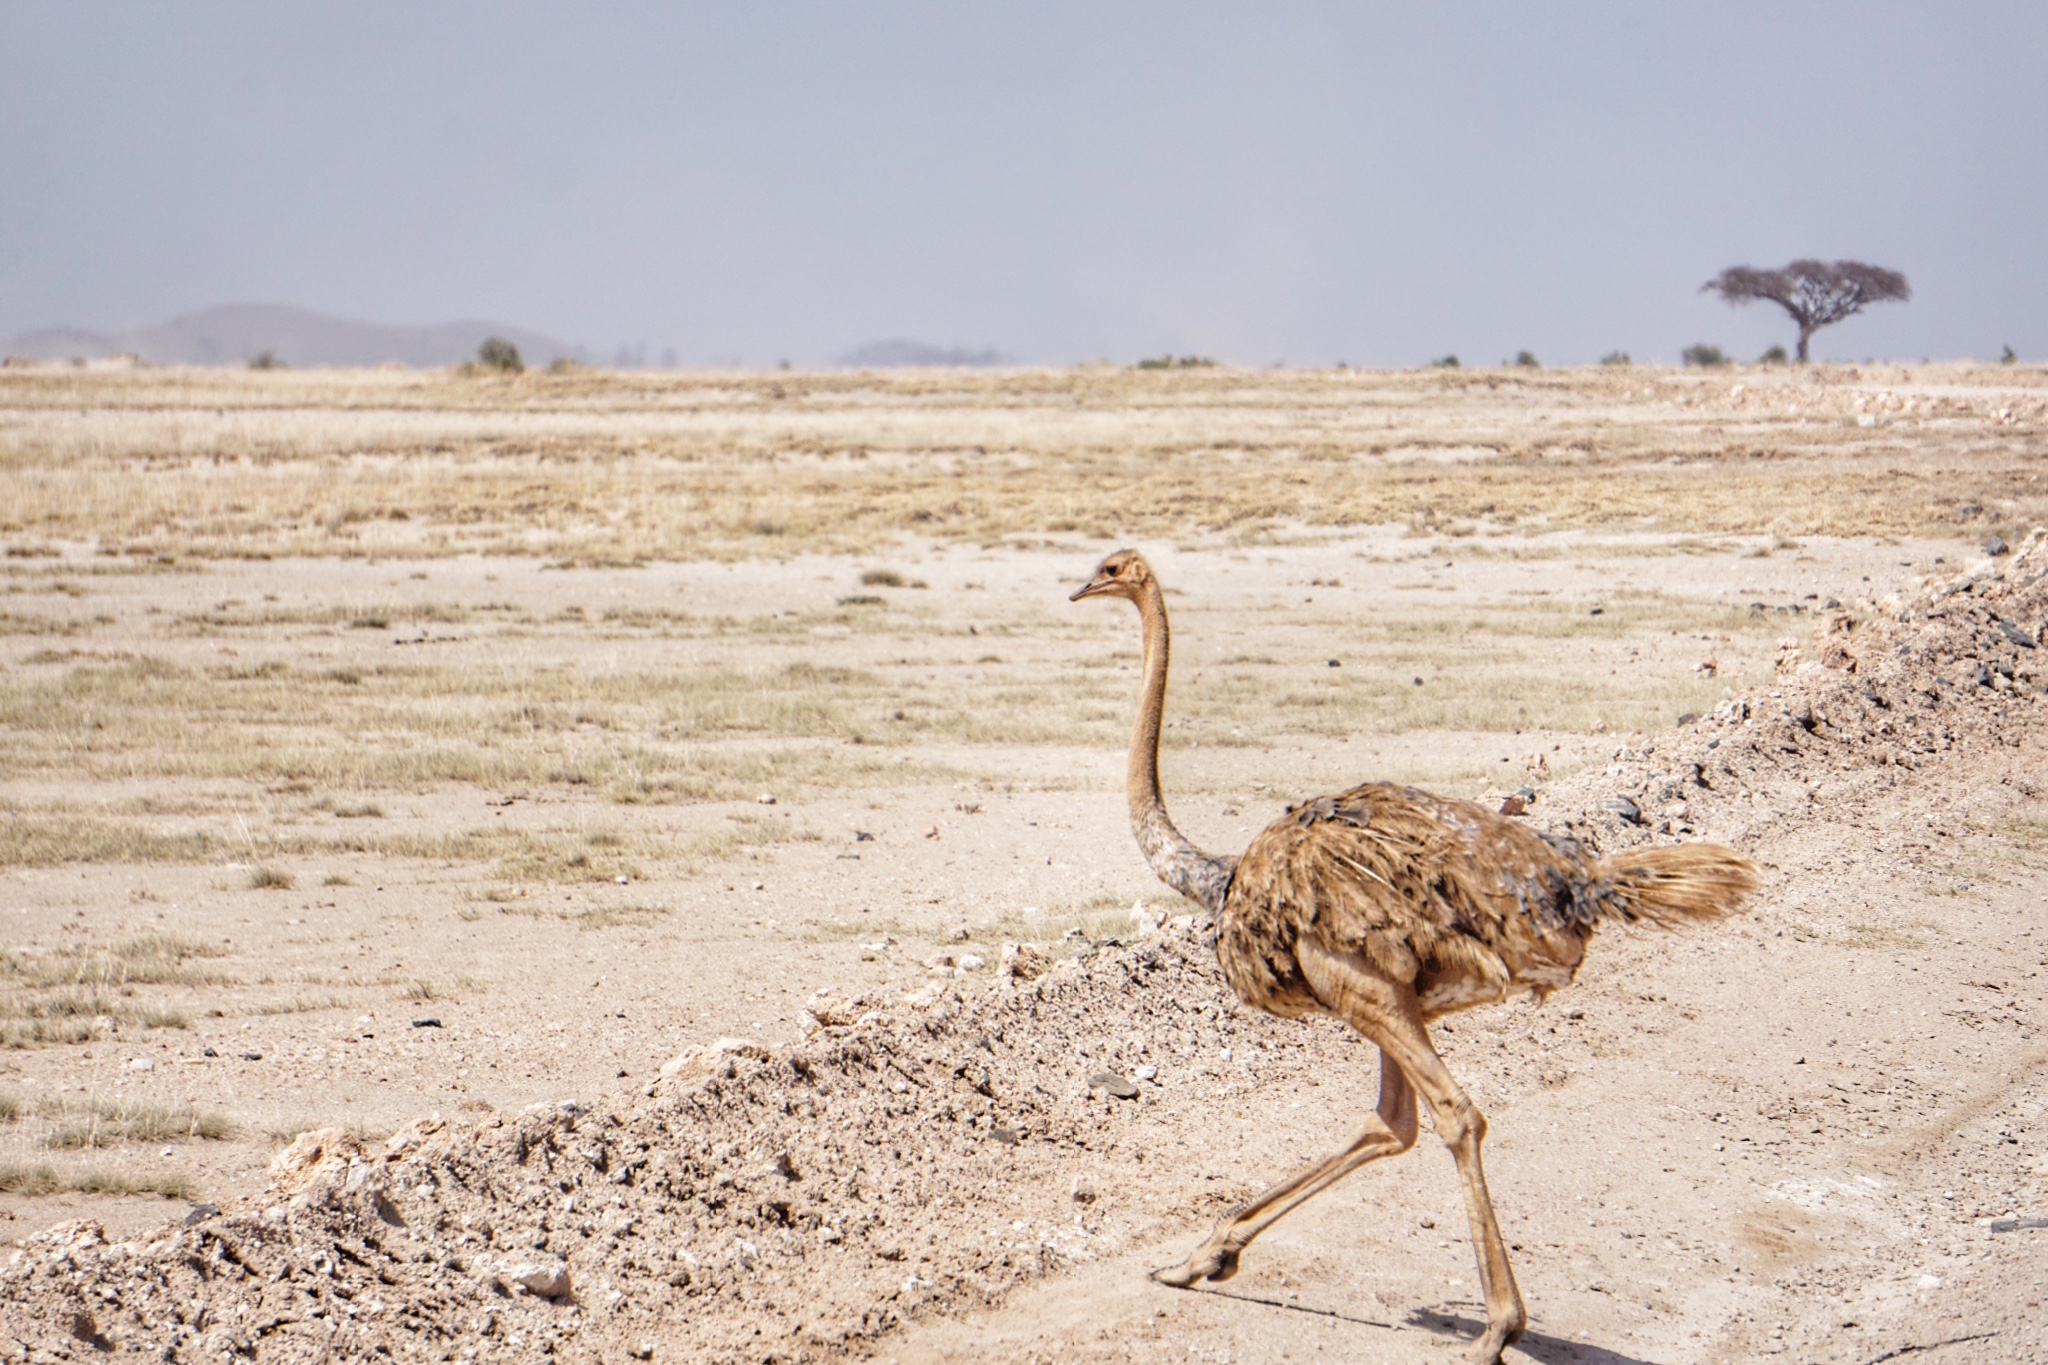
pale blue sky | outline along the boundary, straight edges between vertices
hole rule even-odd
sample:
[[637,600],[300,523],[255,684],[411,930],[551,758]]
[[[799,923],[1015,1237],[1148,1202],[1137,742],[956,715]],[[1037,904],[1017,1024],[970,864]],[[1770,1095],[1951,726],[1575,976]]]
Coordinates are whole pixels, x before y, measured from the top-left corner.
[[1490,364],[1526,347],[1551,363],[1586,362],[1615,347],[1666,360],[1697,339],[1749,356],[1791,333],[1775,310],[1734,310],[1694,291],[1724,265],[1852,255],[1907,272],[1917,296],[1819,335],[1817,356],[2048,356],[2048,5],[1895,5],[487,4],[0,3],[0,337],[51,323],[117,329],[228,301],[277,301],[388,323],[480,316],[546,331],[603,352],[624,341],[674,347],[685,362],[816,363],[885,336],[1000,349],[1031,362],[1198,352],[1241,363],[1410,365],[1446,352]]

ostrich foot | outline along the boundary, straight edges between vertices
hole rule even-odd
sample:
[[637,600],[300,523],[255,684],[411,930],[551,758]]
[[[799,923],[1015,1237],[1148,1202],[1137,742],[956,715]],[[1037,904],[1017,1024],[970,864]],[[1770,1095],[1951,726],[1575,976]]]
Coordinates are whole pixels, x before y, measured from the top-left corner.
[[1239,1250],[1222,1243],[1203,1246],[1183,1264],[1154,1270],[1150,1276],[1157,1282],[1174,1287],[1185,1288],[1204,1280],[1220,1282],[1235,1276],[1239,1268]]
[[1518,1312],[1510,1316],[1490,1321],[1486,1331],[1474,1344],[1466,1358],[1473,1365],[1500,1365],[1503,1351],[1522,1337],[1525,1327],[1525,1317]]

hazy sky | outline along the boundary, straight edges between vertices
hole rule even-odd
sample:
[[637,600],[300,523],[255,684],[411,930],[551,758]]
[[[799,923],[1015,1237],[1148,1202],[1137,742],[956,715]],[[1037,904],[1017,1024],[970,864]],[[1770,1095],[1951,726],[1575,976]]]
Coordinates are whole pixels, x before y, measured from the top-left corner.
[[686,363],[824,363],[859,343],[892,336],[999,349],[1031,362],[1198,352],[1244,363],[1411,365],[1447,352],[1491,364],[1526,346],[1547,362],[1586,362],[1615,347],[1666,360],[1699,339],[1749,357],[1792,331],[1769,305],[1736,311],[1695,291],[1724,265],[1852,255],[1907,272],[1916,296],[1819,334],[1817,356],[2048,356],[2048,5],[2002,4],[880,4],[0,3],[0,336],[55,323],[117,329],[228,301],[279,301],[387,323],[479,317],[530,327],[606,352],[623,341],[674,347]]

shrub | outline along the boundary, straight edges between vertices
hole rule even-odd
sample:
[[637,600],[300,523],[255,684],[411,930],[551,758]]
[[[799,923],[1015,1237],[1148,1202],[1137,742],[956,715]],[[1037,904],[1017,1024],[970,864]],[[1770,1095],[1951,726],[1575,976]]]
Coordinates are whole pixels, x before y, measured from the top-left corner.
[[1632,365],[1632,358],[1628,352],[1621,350],[1614,350],[1602,357],[1600,361],[1601,366],[1618,367],[1628,367]]
[[1782,345],[1771,345],[1759,358],[1759,363],[1767,365],[1784,364],[1788,362],[1788,353]]
[[282,870],[265,866],[260,866],[251,871],[249,882],[250,889],[268,889],[289,890],[294,887],[295,881],[291,874]]
[[284,369],[289,367],[273,350],[264,349],[249,360],[250,370],[261,370]]
[[1688,366],[1708,368],[1725,366],[1728,362],[1726,355],[1718,346],[1702,343],[1696,343],[1682,351],[1682,362]]
[[517,345],[502,337],[492,336],[481,343],[478,352],[478,361],[482,366],[510,374],[522,373],[525,367]]
[[1541,368],[1540,362],[1531,351],[1525,349],[1518,352],[1514,359],[1513,364],[1518,367]]
[[1455,369],[1461,368],[1461,363],[1457,354],[1448,354],[1429,363],[1431,368]]
[[1155,370],[1215,367],[1219,363],[1212,358],[1199,356],[1189,356],[1175,357],[1170,354],[1161,357],[1142,359],[1138,362],[1136,368],[1143,370]]
[[2017,363],[2018,357],[2013,348],[2008,344],[2003,347],[2000,364],[2010,365]]

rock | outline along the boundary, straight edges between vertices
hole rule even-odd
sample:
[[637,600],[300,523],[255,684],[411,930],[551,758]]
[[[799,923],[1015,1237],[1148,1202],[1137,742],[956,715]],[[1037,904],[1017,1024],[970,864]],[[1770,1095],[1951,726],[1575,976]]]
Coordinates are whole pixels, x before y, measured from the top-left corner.
[[1136,1080],[1143,1082],[1156,1081],[1158,1074],[1157,1066],[1146,1065],[1136,1069],[1134,1073]]
[[959,970],[968,972],[980,970],[986,965],[986,959],[977,954],[963,954],[959,959],[957,965]]
[[757,799],[757,803],[770,806],[777,804],[777,799],[773,794],[763,793]]
[[268,1171],[271,1187],[283,1194],[295,1194],[315,1184],[344,1177],[350,1166],[368,1160],[368,1154],[358,1140],[346,1131],[338,1128],[325,1128],[302,1133],[273,1160]]
[[1133,903],[1131,914],[1135,931],[1140,936],[1158,932],[1167,923],[1168,915],[1163,908],[1148,905],[1141,900]]
[[902,1007],[913,1010],[924,1011],[936,1008],[944,997],[947,987],[944,981],[934,981],[919,990],[907,993],[901,999],[900,1003]]
[[416,1029],[423,1028],[430,1028],[439,1029],[443,1026],[441,1020],[437,1017],[425,1017],[412,1020],[410,1026]]
[[1641,812],[1635,801],[1624,795],[1618,795],[1603,802],[1603,808],[1613,812],[1629,823],[1641,823],[1642,819]]
[[1020,1134],[1014,1127],[1000,1126],[992,1129],[989,1136],[994,1140],[1007,1145],[1017,1145],[1020,1140]]
[[1049,964],[1045,955],[1037,949],[1029,945],[1007,942],[1001,946],[997,970],[998,976],[1019,981],[1033,980],[1043,975]]
[[1082,1204],[1092,1203],[1097,1198],[1097,1192],[1091,1181],[1085,1177],[1077,1176],[1073,1181],[1070,1193],[1074,1202]]
[[1503,815],[1519,815],[1525,813],[1528,808],[1526,801],[1518,795],[1511,794],[1504,799],[1498,812]]
[[734,1074],[736,1058],[766,1059],[767,1050],[749,1040],[724,1036],[703,1047],[689,1048],[673,1057],[660,1068],[660,1075],[666,1079],[696,1080],[713,1076],[728,1077]]
[[2007,621],[2000,619],[1997,623],[2002,635],[2011,643],[2021,648],[2033,649],[2038,647],[2038,643],[2033,635]]
[[813,994],[805,1004],[805,1012],[821,1025],[831,1027],[844,1027],[854,1022],[860,1011],[861,1001],[849,1000],[828,989],[824,989]]
[[207,1058],[217,1058],[219,1055],[216,1049],[210,1046],[202,1048],[201,1056]]
[[446,1124],[437,1112],[406,1125],[391,1135],[383,1148],[383,1156],[386,1161],[397,1159],[415,1152],[431,1138],[443,1132]]
[[508,1290],[516,1286],[535,1296],[553,1299],[568,1296],[570,1289],[570,1277],[568,1265],[559,1259],[549,1258],[545,1260],[516,1262],[500,1267],[493,1277]]
[[189,1227],[194,1226],[220,1213],[219,1207],[211,1204],[196,1204],[188,1212],[182,1221],[182,1226]]
[[126,1069],[137,1072],[148,1072],[155,1070],[155,1064],[153,1060],[144,1058],[136,1058],[127,1063]]
[[1987,556],[1998,557],[2005,555],[2011,550],[2008,544],[2000,537],[1993,535],[1981,542],[1980,548]]
[[1099,1088],[1119,1099],[1135,1099],[1140,1093],[1137,1085],[1131,1081],[1114,1073],[1108,1072],[1096,1072],[1089,1077],[1088,1084],[1091,1089]]
[[633,1346],[630,1352],[634,1359],[641,1360],[648,1360],[652,1358],[655,1351],[655,1344],[650,1340],[642,1340]]

